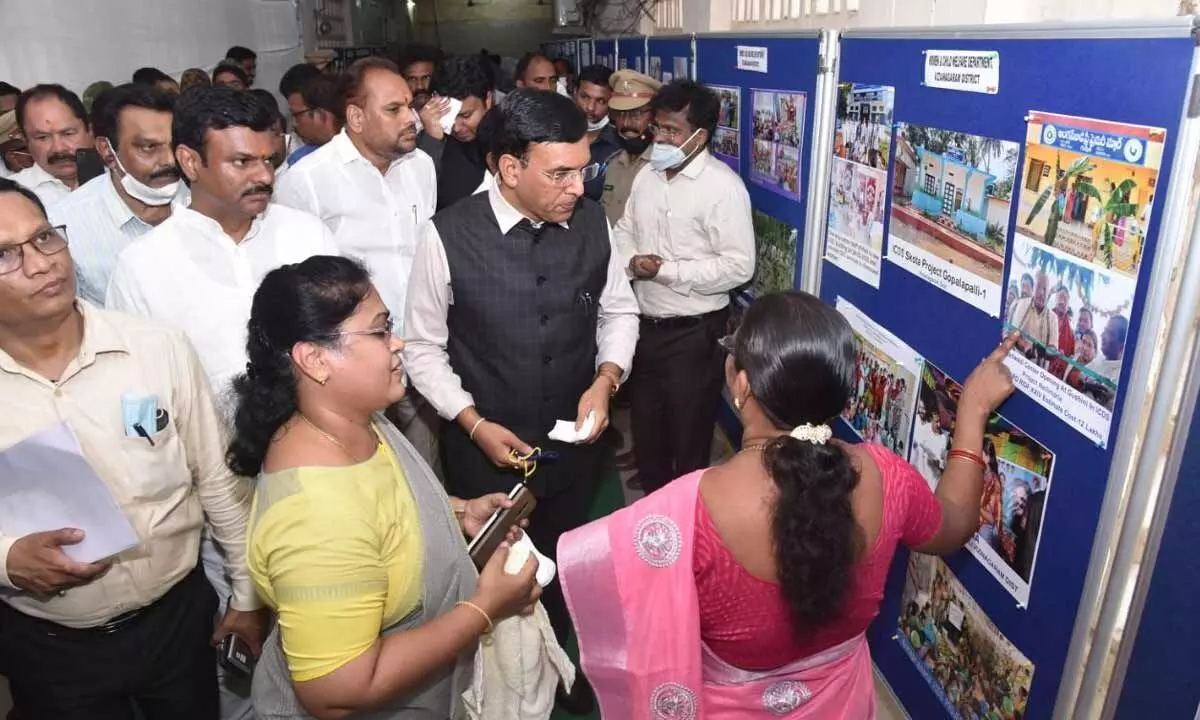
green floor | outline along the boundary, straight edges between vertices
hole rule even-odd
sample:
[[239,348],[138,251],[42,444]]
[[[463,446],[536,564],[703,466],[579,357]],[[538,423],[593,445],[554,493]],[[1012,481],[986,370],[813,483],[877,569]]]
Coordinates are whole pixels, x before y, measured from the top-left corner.
[[[621,480],[614,466],[607,474],[593,505],[591,517],[598,518],[607,515],[624,506],[624,497],[621,487]],[[598,711],[586,716],[571,715],[561,711],[557,711],[551,716],[551,720],[579,720],[579,718],[591,718],[595,720],[599,720],[600,716]],[[573,635],[565,649],[578,668],[578,649]]]

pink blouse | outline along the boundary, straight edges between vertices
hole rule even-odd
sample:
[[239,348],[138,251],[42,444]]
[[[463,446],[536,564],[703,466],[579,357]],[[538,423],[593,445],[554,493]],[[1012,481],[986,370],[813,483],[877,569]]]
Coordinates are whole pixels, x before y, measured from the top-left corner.
[[907,462],[889,450],[876,445],[862,444],[880,470],[884,503],[880,531],[872,547],[853,568],[850,587],[840,617],[815,632],[802,644],[795,640],[787,605],[778,584],[756,578],[741,566],[721,540],[702,499],[697,499],[694,556],[694,574],[698,592],[702,639],[721,659],[739,668],[759,671],[777,668],[845,642],[865,630],[877,614],[889,570],[897,545],[916,546],[932,540],[941,527],[941,506],[923,477]]

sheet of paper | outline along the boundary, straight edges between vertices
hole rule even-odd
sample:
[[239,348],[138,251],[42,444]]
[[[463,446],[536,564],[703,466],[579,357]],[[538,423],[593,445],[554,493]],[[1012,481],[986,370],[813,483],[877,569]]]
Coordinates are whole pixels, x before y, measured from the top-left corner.
[[84,531],[85,539],[78,544],[64,547],[64,553],[77,562],[93,562],[110,557],[138,544],[138,537],[106,485],[84,457],[74,435],[64,422],[29,437],[0,453],[0,534],[19,537],[32,533],[75,527]]

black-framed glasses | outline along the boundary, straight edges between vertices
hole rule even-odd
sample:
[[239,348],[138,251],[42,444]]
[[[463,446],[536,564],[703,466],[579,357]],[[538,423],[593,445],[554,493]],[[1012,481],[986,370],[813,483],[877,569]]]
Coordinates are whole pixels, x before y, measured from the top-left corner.
[[44,256],[56,255],[68,247],[67,229],[65,225],[61,225],[44,229],[36,233],[27,240],[21,243],[0,247],[0,275],[12,273],[22,268],[25,254],[24,250],[25,246],[31,246]]

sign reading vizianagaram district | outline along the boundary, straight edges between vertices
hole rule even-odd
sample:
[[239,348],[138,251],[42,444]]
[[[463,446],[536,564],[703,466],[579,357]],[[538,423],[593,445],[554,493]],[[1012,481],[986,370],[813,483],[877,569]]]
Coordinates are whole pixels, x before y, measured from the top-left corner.
[[987,94],[998,94],[1000,77],[1000,54],[995,51],[925,50],[924,86],[942,89]]

